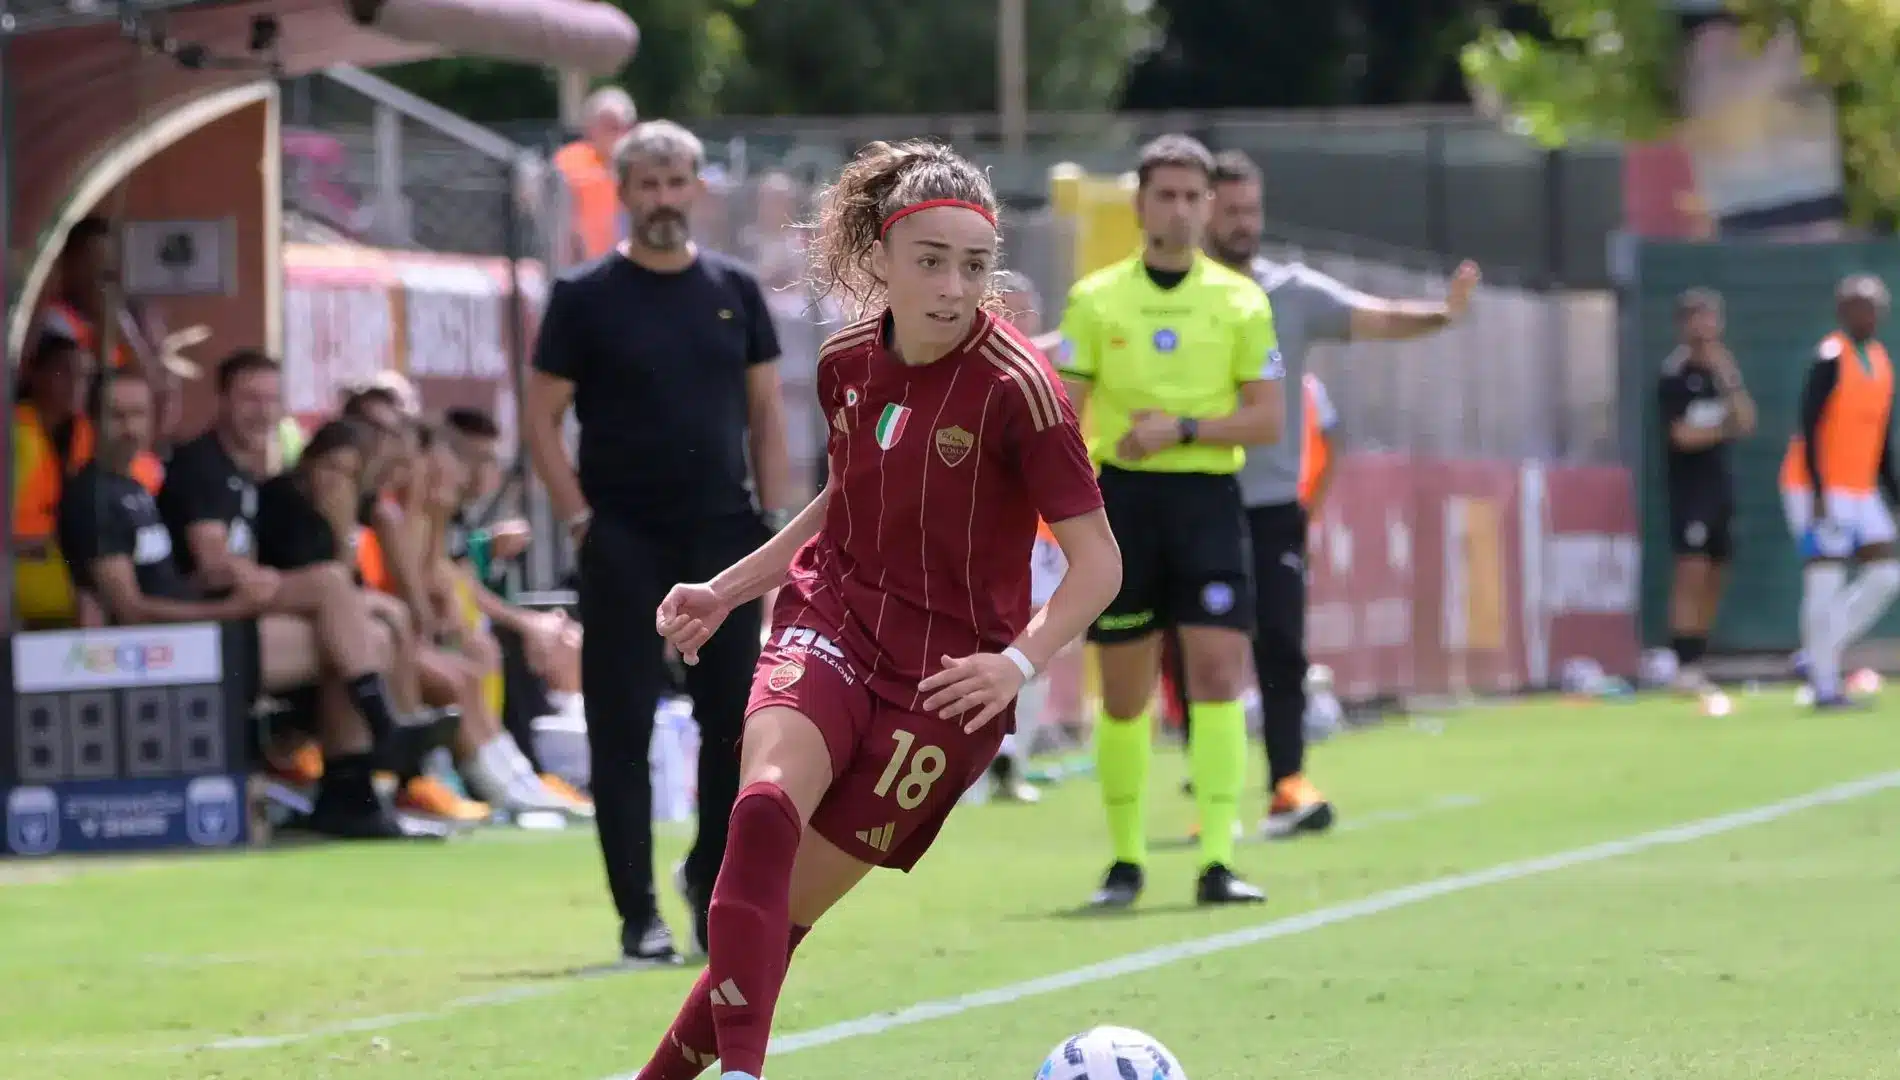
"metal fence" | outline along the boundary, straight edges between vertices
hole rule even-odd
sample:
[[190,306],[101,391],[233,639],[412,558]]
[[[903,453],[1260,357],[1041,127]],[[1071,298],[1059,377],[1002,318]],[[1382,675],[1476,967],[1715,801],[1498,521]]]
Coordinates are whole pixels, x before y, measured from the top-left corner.
[[[1215,145],[1249,148],[1269,172],[1273,258],[1297,258],[1369,294],[1392,297],[1441,297],[1457,256],[1472,255],[1487,273],[1468,319],[1450,331],[1414,342],[1320,347],[1313,362],[1341,411],[1345,445],[1443,456],[1567,462],[1618,460],[1614,301],[1608,292],[1553,289],[1551,268],[1484,254],[1518,239],[1547,254],[1562,249],[1535,220],[1506,222],[1501,208],[1481,222],[1480,204],[1523,210],[1495,186],[1535,187],[1550,180],[1520,148],[1490,165],[1496,185],[1467,185],[1433,171],[1458,167],[1431,128],[1345,127],[1328,136],[1324,122],[1303,127],[1240,116],[1100,118],[1085,139],[1079,125],[1039,137],[1036,160],[991,172],[1006,197],[1006,263],[1029,274],[1043,293],[1045,325],[1054,325],[1076,268],[1073,228],[1047,206],[1048,164],[1059,156],[1107,170],[1124,168],[1138,140],[1162,130],[1195,130]],[[531,155],[521,145],[419,103],[365,74],[346,72],[299,81],[287,94],[287,198],[295,219],[380,246],[526,258],[553,276],[566,267],[575,201],[551,159],[561,142],[542,130]],[[841,122],[817,135],[793,121],[728,121],[698,125],[709,148],[709,195],[696,211],[694,229],[701,244],[735,254],[758,269],[779,335],[794,465],[809,491],[820,481],[825,428],[814,397],[817,346],[848,314],[811,294],[805,249],[815,194],[857,144],[873,135],[938,133],[985,156],[982,131],[925,118]],[[1274,147],[1294,133],[1335,140],[1335,156],[1276,160]],[[570,566],[561,545],[541,545],[528,582],[538,587],[559,579]],[[1312,206],[1333,198],[1336,217],[1317,212],[1289,219],[1290,191],[1308,191]],[[541,499],[527,503],[544,537],[560,533]],[[1372,224],[1356,230],[1311,225],[1351,213]],[[1458,239],[1479,234],[1452,223],[1460,213],[1496,235],[1492,241]],[[525,340],[510,354],[517,379],[527,363]],[[1442,132],[1458,130],[1455,119],[1439,117]]]
[[[1342,445],[1351,448],[1446,456],[1571,463],[1619,461],[1616,304],[1612,293],[1592,290],[1543,290],[1530,288],[1507,269],[1484,267],[1485,278],[1464,318],[1444,331],[1410,341],[1320,345],[1313,350],[1312,369],[1326,385],[1340,416]],[[1437,256],[1372,245],[1359,239],[1276,225],[1269,227],[1268,258],[1302,262],[1375,297],[1436,299],[1445,295],[1455,263]]]
[[286,82],[283,94],[283,154],[285,199],[294,226],[384,248],[519,257],[535,254],[534,220],[520,200],[525,151],[517,144],[354,67],[341,66]]
[[[1058,162],[1073,162],[1092,172],[1126,172],[1144,141],[1170,131],[1193,133],[1213,148],[1244,150],[1263,167],[1272,216],[1292,226],[1446,258],[1473,258],[1535,286],[1606,287],[1608,239],[1622,222],[1622,148],[1595,144],[1550,152],[1463,108],[1423,107],[1398,109],[1067,114],[1033,114],[1025,154],[1007,154],[995,116],[989,114],[839,117],[715,117],[690,121],[715,160],[741,174],[776,168],[810,184],[832,174],[867,141],[919,137],[942,138],[987,168],[1005,199],[1030,206],[1047,197],[1047,169]],[[560,136],[544,126],[521,124],[509,131],[527,144],[552,146]]]

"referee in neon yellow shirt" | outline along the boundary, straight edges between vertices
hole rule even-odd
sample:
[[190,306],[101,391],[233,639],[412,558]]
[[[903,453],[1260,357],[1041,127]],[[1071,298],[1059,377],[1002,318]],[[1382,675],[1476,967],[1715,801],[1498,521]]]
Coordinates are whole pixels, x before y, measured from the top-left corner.
[[1284,371],[1266,294],[1254,281],[1199,253],[1209,220],[1213,158],[1203,145],[1187,136],[1169,134],[1142,149],[1135,209],[1145,237],[1145,250],[1077,282],[1069,297],[1055,357],[1073,402],[1088,409],[1091,454],[1100,466],[1105,508],[1123,554],[1123,589],[1088,633],[1099,649],[1102,705],[1096,728],[1098,766],[1115,858],[1091,903],[1116,909],[1133,904],[1145,885],[1147,788],[1152,732],[1150,709],[1159,669],[1162,630],[1179,632],[1192,724],[1190,767],[1200,815],[1203,864],[1195,898],[1202,904],[1258,903],[1265,895],[1233,872],[1234,835],[1248,754],[1241,694],[1249,679],[1250,636],[1255,626],[1246,526],[1237,479],[1247,446],[1277,443],[1285,414]]

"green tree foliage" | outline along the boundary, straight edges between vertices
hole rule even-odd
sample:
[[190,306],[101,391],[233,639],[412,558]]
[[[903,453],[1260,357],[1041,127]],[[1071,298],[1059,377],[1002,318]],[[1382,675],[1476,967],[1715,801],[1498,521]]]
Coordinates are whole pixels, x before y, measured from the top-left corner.
[[[1683,34],[1679,15],[1653,0],[1538,0],[1551,32],[1543,37],[1489,28],[1464,50],[1463,63],[1468,77],[1498,99],[1522,131],[1550,145],[1587,137],[1646,139],[1666,134],[1677,113],[1677,82]],[[1765,42],[1782,26],[1794,29],[1810,73],[1835,96],[1850,206],[1861,221],[1890,220],[1900,209],[1900,5],[1887,0],[1728,0],[1728,9],[1754,41]]]
[[[986,0],[612,0],[632,14],[640,26],[642,41],[634,61],[615,80],[632,92],[644,115],[688,117],[726,113],[787,114],[987,111],[996,107],[997,4]],[[1031,108],[1041,109],[1099,109],[1111,107],[1148,22],[1130,11],[1128,0],[1027,0]],[[548,118],[555,112],[555,90],[548,72],[524,65],[456,58],[409,64],[382,73],[413,91],[482,122]]]
[[[642,37],[635,58],[615,80],[628,88],[645,114],[677,116],[706,115],[718,108],[729,77],[744,61],[744,43],[734,19],[752,0],[612,0],[636,19]],[[482,123],[551,119],[557,111],[557,94],[551,73],[530,65],[457,57],[418,62],[383,70],[379,74],[426,98]]]
[[[762,114],[847,114],[972,112],[996,109],[998,10],[996,0],[836,0],[791,2],[754,2],[735,19],[746,43],[746,62],[724,103],[729,111]],[[1113,105],[1132,51],[1139,45],[1146,20],[1130,12],[1127,0],[1026,0],[1029,100],[1034,109],[1101,109]]]

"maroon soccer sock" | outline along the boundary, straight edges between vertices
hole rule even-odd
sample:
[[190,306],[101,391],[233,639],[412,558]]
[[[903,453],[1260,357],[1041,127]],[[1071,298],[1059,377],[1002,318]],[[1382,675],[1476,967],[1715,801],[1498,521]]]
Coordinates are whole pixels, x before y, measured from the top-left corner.
[[[694,1080],[717,1059],[716,1036],[711,997],[713,985],[710,966],[702,971],[671,1026],[647,1064],[635,1074],[636,1080]],[[790,930],[787,960],[809,932],[811,928],[793,925]]]
[[777,784],[753,783],[740,792],[731,813],[725,857],[712,894],[708,923],[708,981],[721,1070],[761,1077],[775,1007],[788,966],[791,943],[789,896],[792,870],[803,827],[795,805]]

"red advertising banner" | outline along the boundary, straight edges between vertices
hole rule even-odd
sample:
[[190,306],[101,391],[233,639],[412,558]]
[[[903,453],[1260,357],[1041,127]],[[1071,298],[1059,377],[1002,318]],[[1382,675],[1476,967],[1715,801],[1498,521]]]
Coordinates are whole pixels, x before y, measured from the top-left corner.
[[1310,529],[1308,639],[1312,660],[1332,667],[1337,691],[1349,701],[1391,696],[1501,693],[1556,684],[1567,660],[1588,660],[1615,674],[1633,674],[1637,655],[1635,615],[1638,556],[1636,515],[1626,471],[1613,467],[1556,467],[1504,461],[1428,459],[1391,454],[1349,454],[1340,460],[1330,499]]
[[[434,411],[459,405],[489,409],[503,426],[504,454],[514,452],[516,408],[512,362],[517,346],[530,347],[549,285],[539,263],[518,262],[513,276],[505,259],[293,244],[285,247],[287,410],[307,423],[330,414],[342,389],[392,369],[410,376],[425,406]],[[520,320],[519,337],[509,323],[511,306]],[[508,302],[519,288],[519,305]]]

